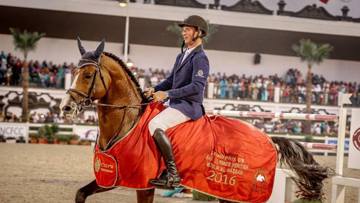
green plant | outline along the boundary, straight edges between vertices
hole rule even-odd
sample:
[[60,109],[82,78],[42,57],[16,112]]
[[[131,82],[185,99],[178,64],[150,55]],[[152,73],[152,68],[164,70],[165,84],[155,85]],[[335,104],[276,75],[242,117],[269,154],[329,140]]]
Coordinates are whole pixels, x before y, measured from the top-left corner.
[[70,141],[71,137],[72,136],[60,134],[56,134],[58,135],[55,135],[55,137],[58,141],[63,142],[69,143],[68,142]]
[[47,124],[43,126],[38,129],[38,138],[46,138],[49,142],[53,142],[56,134],[59,130],[59,128],[56,124],[48,125]]
[[305,135],[304,140],[306,142],[312,142],[314,140],[312,135]]
[[29,113],[28,102],[28,95],[29,79],[29,75],[28,64],[26,63],[27,57],[29,52],[35,49],[37,43],[41,38],[45,36],[45,33],[32,32],[28,32],[26,29],[23,33],[19,29],[11,28],[10,29],[10,33],[11,33],[13,37],[13,41],[15,48],[15,50],[19,50],[23,53],[24,57],[24,59],[22,75],[23,97],[22,102],[22,121],[24,122],[28,122],[29,118],[28,113]]
[[193,200],[208,201],[212,201],[216,200],[216,198],[200,192],[193,190],[192,192],[193,196]]
[[71,140],[79,140],[80,138],[81,137],[76,134],[72,134],[70,137]]

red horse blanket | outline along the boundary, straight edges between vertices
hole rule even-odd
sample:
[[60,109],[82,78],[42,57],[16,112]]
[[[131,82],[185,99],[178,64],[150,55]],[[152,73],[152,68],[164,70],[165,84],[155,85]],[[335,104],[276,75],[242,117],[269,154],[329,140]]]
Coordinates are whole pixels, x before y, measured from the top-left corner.
[[[200,119],[184,123],[168,130],[167,134],[172,142],[175,159],[182,180],[181,185],[221,198],[233,201],[264,202],[270,197],[274,181],[277,157],[277,152],[269,137],[254,127],[244,122],[219,116],[204,116]],[[127,135],[106,151],[102,151],[96,146],[94,160],[94,171],[98,185],[105,187],[121,186],[138,189],[153,188],[148,184],[149,179],[157,177],[164,167],[162,159],[148,130],[148,122],[164,108],[161,104],[154,103],[149,105],[136,127]]]

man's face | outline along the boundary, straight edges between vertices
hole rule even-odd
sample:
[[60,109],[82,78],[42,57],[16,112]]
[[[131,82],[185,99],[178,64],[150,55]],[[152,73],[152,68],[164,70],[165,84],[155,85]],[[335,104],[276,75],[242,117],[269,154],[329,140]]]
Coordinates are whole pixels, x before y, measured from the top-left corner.
[[184,26],[182,29],[182,35],[186,45],[188,45],[194,43],[192,40],[195,35],[197,32],[195,28],[193,27],[188,26]]

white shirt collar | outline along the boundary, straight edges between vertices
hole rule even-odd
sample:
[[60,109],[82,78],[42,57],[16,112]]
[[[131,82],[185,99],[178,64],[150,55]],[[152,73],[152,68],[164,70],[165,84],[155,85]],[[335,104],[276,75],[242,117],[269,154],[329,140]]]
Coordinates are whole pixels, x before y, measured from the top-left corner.
[[189,54],[197,47],[192,47],[194,48],[189,48],[191,49],[187,48],[185,52],[188,54]]

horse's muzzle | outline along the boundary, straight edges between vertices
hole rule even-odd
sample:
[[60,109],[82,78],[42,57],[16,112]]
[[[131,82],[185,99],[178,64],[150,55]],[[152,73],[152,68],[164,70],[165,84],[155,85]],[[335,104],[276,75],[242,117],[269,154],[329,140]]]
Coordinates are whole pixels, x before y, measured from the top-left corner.
[[71,106],[70,105],[66,105],[61,108],[63,109],[61,109],[64,114],[67,114],[72,112],[73,110]]

